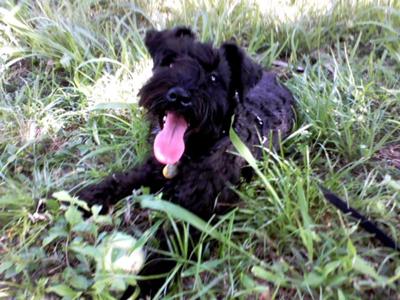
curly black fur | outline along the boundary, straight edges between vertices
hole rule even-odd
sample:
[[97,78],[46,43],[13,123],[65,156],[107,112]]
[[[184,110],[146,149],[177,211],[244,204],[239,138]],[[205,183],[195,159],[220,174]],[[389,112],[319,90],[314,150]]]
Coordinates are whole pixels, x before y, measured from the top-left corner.
[[[179,162],[177,176],[171,179],[164,178],[162,174],[163,165],[157,161],[152,154],[143,165],[127,172],[113,174],[98,184],[84,188],[78,196],[92,204],[102,204],[105,212],[110,205],[131,194],[133,190],[145,186],[155,193],[161,191],[164,198],[178,204],[205,219],[209,219],[214,213],[218,212],[219,203],[229,204],[235,203],[236,195],[230,187],[238,184],[246,165],[244,159],[231,153],[235,151],[228,135],[233,118],[233,129],[256,157],[260,159],[261,151],[260,144],[276,146],[290,132],[294,118],[293,111],[293,98],[290,92],[278,83],[273,73],[267,72],[247,56],[243,50],[233,43],[225,43],[218,49],[209,44],[197,41],[193,32],[184,26],[170,30],[146,32],[145,43],[154,61],[153,75],[140,91],[140,105],[146,109],[154,132],[158,132],[163,125],[162,120],[165,114],[172,111],[185,119],[189,125],[184,137],[185,151]],[[144,273],[157,272],[158,264],[153,264],[151,268],[145,268]],[[178,91],[171,102],[167,95],[175,88]],[[155,141],[152,133],[148,139],[151,144]]]

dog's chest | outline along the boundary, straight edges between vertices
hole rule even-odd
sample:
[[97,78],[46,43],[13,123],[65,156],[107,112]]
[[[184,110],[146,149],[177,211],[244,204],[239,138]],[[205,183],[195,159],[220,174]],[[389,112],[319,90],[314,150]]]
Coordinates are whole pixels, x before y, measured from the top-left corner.
[[216,193],[225,187],[227,183],[236,184],[240,177],[240,171],[244,164],[244,160],[233,153],[233,147],[228,137],[223,137],[225,138],[218,143],[210,150],[206,153],[195,158],[185,157],[182,161],[176,168],[176,175],[172,178],[165,180],[162,192],[170,197],[181,193],[184,189],[189,194],[201,192],[212,192]]

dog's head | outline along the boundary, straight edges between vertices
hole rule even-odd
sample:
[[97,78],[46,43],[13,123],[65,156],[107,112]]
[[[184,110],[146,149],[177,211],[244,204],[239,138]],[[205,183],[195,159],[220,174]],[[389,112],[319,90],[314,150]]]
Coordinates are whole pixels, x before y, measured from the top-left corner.
[[177,162],[191,143],[196,143],[196,137],[204,137],[210,141],[217,138],[228,131],[232,115],[237,102],[241,100],[248,89],[256,84],[262,74],[261,68],[256,64],[234,43],[225,43],[218,50],[210,44],[197,41],[195,35],[188,27],[178,27],[171,30],[157,31],[152,30],[147,32],[145,39],[145,44],[153,60],[153,75],[139,92],[140,100],[139,104],[147,109],[152,119],[161,129],[154,140],[154,154],[159,161],[164,164],[173,164]]

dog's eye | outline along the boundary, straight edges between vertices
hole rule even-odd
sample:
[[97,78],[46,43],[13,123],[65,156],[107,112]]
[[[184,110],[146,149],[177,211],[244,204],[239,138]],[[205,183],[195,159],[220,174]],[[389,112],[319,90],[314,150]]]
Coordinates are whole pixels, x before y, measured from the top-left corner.
[[216,74],[214,73],[213,72],[210,76],[210,80],[215,83],[216,82],[218,78]]

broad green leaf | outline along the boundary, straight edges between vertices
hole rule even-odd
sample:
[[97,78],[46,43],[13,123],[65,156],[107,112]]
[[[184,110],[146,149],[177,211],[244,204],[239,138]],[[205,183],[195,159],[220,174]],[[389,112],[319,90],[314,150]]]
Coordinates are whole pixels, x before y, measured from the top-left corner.
[[92,258],[97,259],[101,258],[101,251],[99,251],[96,247],[89,245],[71,245],[69,248],[75,252]]
[[55,211],[55,212],[59,210],[60,206],[59,202],[55,200],[49,199],[47,200],[46,201],[46,207],[48,210]]
[[257,283],[249,276],[243,273],[241,275],[241,282],[246,289],[254,289],[257,285]]
[[64,284],[60,284],[47,288],[47,290],[46,291],[50,293],[51,292],[56,294],[67,299],[77,299],[81,294],[81,292],[76,291]]
[[353,244],[351,240],[349,239],[347,243],[347,249],[348,255],[352,258],[356,257],[357,255],[357,251]]
[[60,191],[52,194],[52,195],[56,200],[73,204],[75,204],[81,208],[87,211],[90,211],[88,204],[86,202],[75,197],[70,196],[68,192],[64,191]]
[[313,260],[314,253],[313,242],[313,235],[312,231],[308,229],[300,228],[299,230],[302,241],[307,250],[309,262]]
[[327,263],[323,268],[324,277],[325,276],[327,276],[334,271],[339,267],[341,266],[342,262],[338,261],[334,261]]
[[383,285],[387,282],[387,278],[379,275],[373,267],[366,261],[357,255],[354,259],[353,265],[353,269],[361,273],[369,276],[373,278]]
[[306,274],[302,283],[302,286],[307,287],[317,287],[321,285],[324,281],[325,280],[324,276],[320,275],[315,272],[311,272],[311,273]]
[[13,266],[13,265],[12,261],[5,261],[1,263],[0,266],[0,274],[2,273]]
[[64,271],[64,278],[65,282],[67,282],[74,288],[80,290],[85,290],[89,287],[90,283],[88,279],[85,276],[81,275],[75,270],[70,267],[67,267]]
[[84,221],[83,220],[82,214],[76,207],[72,206],[70,206],[65,213],[65,217],[67,221],[70,225],[72,227]]
[[55,240],[59,238],[66,238],[68,235],[68,233],[65,228],[59,225],[56,225],[50,229],[48,235],[44,238],[42,243],[43,247],[47,246],[48,245]]
[[91,222],[87,220],[85,221],[83,221],[74,226],[72,229],[75,232],[84,232],[89,233],[95,236],[96,236],[98,230],[98,226],[92,222]]
[[90,282],[85,276],[81,275],[78,275],[71,277],[69,281],[68,281],[71,285],[73,287],[79,290],[85,290],[90,286]]
[[282,286],[286,286],[288,282],[287,281],[281,274],[275,274],[271,272],[266,270],[263,268],[258,266],[254,266],[251,270],[252,274],[258,278],[266,280],[266,281],[274,283],[275,285]]
[[346,298],[341,289],[336,290],[338,291],[338,300],[346,300]]
[[128,283],[120,277],[115,276],[115,277],[110,280],[111,286],[110,285],[110,290],[117,291],[122,291],[126,290]]
[[53,193],[52,197],[53,196],[56,199],[60,201],[71,202],[73,202],[73,197],[70,196],[68,192],[64,191],[60,191]]

